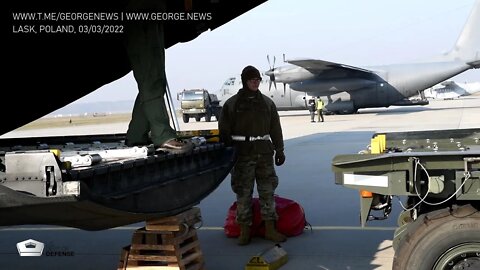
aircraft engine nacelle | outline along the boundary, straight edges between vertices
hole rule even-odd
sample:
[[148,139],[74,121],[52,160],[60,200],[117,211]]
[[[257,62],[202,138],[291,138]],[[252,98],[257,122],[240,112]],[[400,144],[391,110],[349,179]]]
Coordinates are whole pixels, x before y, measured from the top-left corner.
[[353,101],[339,101],[335,102],[329,103],[325,105],[325,109],[329,112],[340,114],[346,114],[355,113],[357,110],[354,105]]

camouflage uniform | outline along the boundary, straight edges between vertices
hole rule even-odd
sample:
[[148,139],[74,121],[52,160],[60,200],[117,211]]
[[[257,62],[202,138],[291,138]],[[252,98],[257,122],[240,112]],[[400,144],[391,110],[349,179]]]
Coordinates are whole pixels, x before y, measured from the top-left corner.
[[[231,186],[237,197],[237,223],[247,225],[252,224],[252,198],[254,185],[256,180],[261,208],[261,215],[263,220],[274,220],[278,218],[275,208],[274,195],[275,190],[278,185],[278,178],[275,172],[273,155],[275,151],[283,153],[284,145],[279,116],[274,102],[259,91],[254,92],[246,89],[240,89],[237,94],[226,101],[223,107],[219,123],[220,139],[227,144],[235,147],[238,158],[231,175]],[[270,135],[271,140],[242,141],[232,140],[231,135],[248,136],[259,136]]]

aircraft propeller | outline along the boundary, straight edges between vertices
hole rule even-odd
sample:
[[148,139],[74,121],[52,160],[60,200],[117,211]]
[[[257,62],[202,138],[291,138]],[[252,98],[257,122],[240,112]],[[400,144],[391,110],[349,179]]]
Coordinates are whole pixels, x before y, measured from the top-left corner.
[[[273,61],[273,65],[270,65],[270,60],[269,55],[267,55],[267,59],[269,64],[270,69],[264,73],[268,76],[270,77],[269,84],[269,90],[270,92],[272,83],[274,84],[275,90],[277,90],[275,77],[274,73],[275,69],[275,61],[276,59],[274,55]],[[286,93],[286,84],[285,82],[283,83],[284,89],[284,96]],[[285,63],[285,53],[283,56]]]
[[274,71],[275,69],[275,61],[276,59],[274,55],[273,61],[273,65],[270,64],[270,59],[268,54],[267,56],[267,60],[270,68],[265,74],[269,76],[270,77],[269,86],[269,92],[271,89],[272,81],[274,84],[275,89],[277,89],[276,87]]

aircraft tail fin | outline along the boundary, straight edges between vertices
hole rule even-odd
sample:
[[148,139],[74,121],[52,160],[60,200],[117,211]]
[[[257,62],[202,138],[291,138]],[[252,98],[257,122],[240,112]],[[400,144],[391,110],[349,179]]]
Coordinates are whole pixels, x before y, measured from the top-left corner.
[[470,65],[474,68],[480,68],[480,0],[476,0],[473,6],[473,8],[463,29],[453,49],[448,53],[447,57],[456,60],[460,60],[464,61]]

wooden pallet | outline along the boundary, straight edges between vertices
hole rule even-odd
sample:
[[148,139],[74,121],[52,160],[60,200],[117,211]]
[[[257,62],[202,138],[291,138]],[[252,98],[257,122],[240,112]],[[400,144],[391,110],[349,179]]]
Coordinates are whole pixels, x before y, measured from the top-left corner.
[[203,256],[197,235],[195,224],[201,222],[200,209],[195,207],[177,215],[156,220],[147,221],[145,227],[138,229],[133,233],[131,245],[123,248],[121,254],[120,261],[118,269],[160,270],[164,269],[179,270],[204,270],[204,264]]

